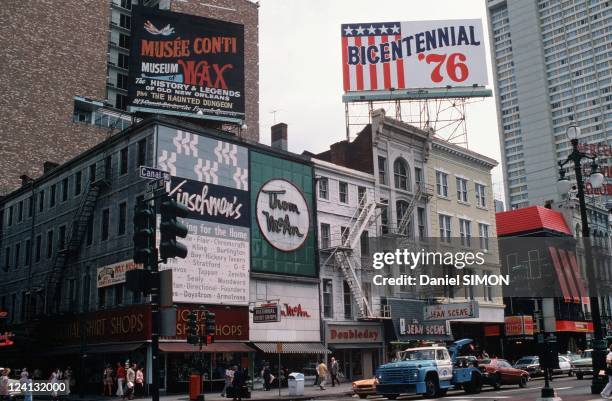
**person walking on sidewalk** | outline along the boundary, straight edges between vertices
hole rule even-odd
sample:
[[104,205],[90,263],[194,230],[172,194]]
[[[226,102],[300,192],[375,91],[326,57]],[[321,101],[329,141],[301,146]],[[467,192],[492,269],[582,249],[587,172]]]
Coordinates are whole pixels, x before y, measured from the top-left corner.
[[600,394],[603,399],[609,399],[612,394],[612,344],[606,357],[606,362],[605,373],[608,378],[608,382],[603,390]]
[[142,367],[135,364],[134,366],[136,373],[135,385],[135,389],[134,394],[138,397],[144,395],[144,374],[143,369]]
[[270,368],[268,364],[267,363],[264,367],[262,377],[263,375],[264,385],[264,389],[265,391],[269,391],[271,386],[271,383],[273,379],[273,376],[271,372]]
[[244,372],[242,368],[234,365],[234,375],[232,383],[233,390],[234,392],[233,397],[233,401],[242,401],[243,388],[245,385],[245,376]]
[[227,367],[229,368],[225,369],[224,376],[225,380],[224,387],[221,394],[222,397],[226,397],[227,393],[227,391],[232,385],[233,380],[234,376],[234,371],[231,367]]
[[126,375],[126,371],[124,367],[122,366],[120,362],[117,363],[116,375],[117,387],[116,396],[124,398],[124,386]]
[[340,384],[338,377],[339,369],[339,364],[335,357],[332,357],[331,360],[330,370],[332,383],[332,387],[335,387],[335,382],[337,382],[339,386]]
[[132,400],[134,397],[134,390],[136,374],[130,363],[126,363],[126,391],[123,397],[125,398],[127,395],[128,400]]
[[319,379],[319,385],[321,390],[325,390],[326,378],[328,373],[328,369],[325,363],[321,360],[320,359],[318,367],[317,368],[317,372]]

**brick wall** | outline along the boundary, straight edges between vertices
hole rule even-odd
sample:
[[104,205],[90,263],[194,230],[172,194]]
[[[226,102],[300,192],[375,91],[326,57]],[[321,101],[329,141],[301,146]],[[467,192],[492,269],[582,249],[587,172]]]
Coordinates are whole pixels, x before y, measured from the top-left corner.
[[258,46],[258,5],[246,0],[230,0],[182,1],[172,0],[170,4],[171,11],[194,15],[236,23],[244,25],[245,44],[245,101],[247,130],[241,132],[241,136],[248,138],[255,141],[259,141],[259,69]]
[[73,97],[77,95],[97,99],[105,99],[106,75],[106,61],[109,2],[100,0],[24,0],[5,2],[0,10],[0,46],[3,50],[3,67],[0,76],[0,143],[0,169],[3,173],[0,177],[0,194],[16,188],[20,185],[19,176],[24,173],[34,177],[42,174],[43,162],[47,160],[61,163],[97,143],[105,137],[106,131],[94,127],[72,123]]

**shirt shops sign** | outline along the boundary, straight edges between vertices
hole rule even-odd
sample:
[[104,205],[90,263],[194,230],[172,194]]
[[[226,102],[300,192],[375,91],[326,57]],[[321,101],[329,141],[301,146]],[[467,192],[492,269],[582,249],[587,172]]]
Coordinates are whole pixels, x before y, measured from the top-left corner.
[[287,180],[279,179],[272,179],[262,186],[257,197],[257,221],[264,238],[275,248],[286,252],[290,252],[300,248],[306,240],[310,226],[310,212],[303,194],[296,186]]

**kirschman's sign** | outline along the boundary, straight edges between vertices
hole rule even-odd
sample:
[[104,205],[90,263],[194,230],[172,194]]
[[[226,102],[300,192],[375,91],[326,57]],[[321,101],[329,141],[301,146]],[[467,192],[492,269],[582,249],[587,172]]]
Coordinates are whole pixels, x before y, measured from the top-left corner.
[[443,88],[449,86],[484,86],[488,83],[482,24],[480,20],[444,20],[440,21],[429,21],[341,24],[343,80],[345,92],[418,88]]
[[237,122],[244,120],[245,103],[244,98],[244,29],[242,25],[154,9],[150,7],[136,7],[133,12],[132,23],[132,41],[130,59],[129,97],[132,111],[140,111],[192,116]]

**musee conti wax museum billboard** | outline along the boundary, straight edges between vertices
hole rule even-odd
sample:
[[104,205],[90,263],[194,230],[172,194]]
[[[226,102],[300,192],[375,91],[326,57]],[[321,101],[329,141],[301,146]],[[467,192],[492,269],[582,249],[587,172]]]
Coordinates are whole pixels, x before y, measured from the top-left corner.
[[160,125],[157,129],[157,167],[170,173],[171,180],[166,187],[168,194],[189,208],[190,213],[184,221],[190,231],[186,239],[180,240],[188,247],[188,256],[184,259],[170,259],[161,269],[173,269],[173,301],[177,303],[243,305],[249,304],[249,272],[315,277],[317,273],[315,258],[315,239],[313,221],[313,166],[298,156],[285,154],[281,155],[259,146],[248,145],[214,134],[210,136]]
[[244,25],[154,9],[150,7],[135,7],[132,16],[129,84],[128,89],[130,111],[137,111],[178,115],[200,118],[206,118],[239,123],[244,120],[245,107],[244,94]]
[[488,83],[483,32],[481,20],[451,20],[341,24],[343,82],[344,92],[408,89],[484,86]]

